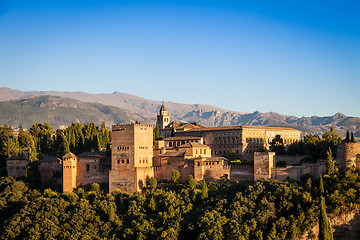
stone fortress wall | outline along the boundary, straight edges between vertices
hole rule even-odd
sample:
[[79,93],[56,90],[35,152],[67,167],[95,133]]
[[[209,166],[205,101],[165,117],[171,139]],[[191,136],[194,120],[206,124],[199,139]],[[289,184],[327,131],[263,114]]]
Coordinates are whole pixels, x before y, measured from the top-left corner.
[[111,169],[109,175],[109,190],[110,192],[116,189],[120,189],[127,192],[132,193],[139,190],[145,185],[146,179],[150,178],[154,176],[153,171],[153,125],[135,124],[124,124],[122,125],[114,125],[112,128],[111,164]]
[[[300,131],[294,129],[256,126],[236,126],[208,128],[199,124],[193,123],[180,124],[175,122],[170,122],[170,116],[163,105],[158,116],[159,125],[172,135],[161,141],[153,141],[153,126],[142,124],[129,124],[113,125],[112,130],[111,157],[106,151],[81,153],[77,156],[70,153],[61,158],[49,157],[40,161],[40,168],[43,183],[62,184],[64,192],[70,192],[75,188],[87,184],[104,182],[109,184],[109,192],[118,189],[131,193],[140,190],[146,185],[146,181],[152,177],[170,181],[173,168],[181,173],[180,181],[186,181],[187,175],[193,175],[197,182],[202,180],[211,181],[217,181],[226,178],[232,181],[255,180],[262,178],[267,178],[283,180],[288,177],[298,180],[304,174],[309,173],[317,179],[326,169],[325,162],[319,161],[315,164],[301,164],[301,156],[276,156],[269,151],[257,152],[261,149],[268,149],[270,142],[275,135],[281,135],[286,145],[300,140]],[[347,144],[339,146],[338,161],[345,166],[357,166],[360,155],[360,144],[351,145]],[[221,156],[230,153],[234,153],[247,159],[254,159],[254,164],[250,166],[229,165],[227,159]],[[7,165],[9,175],[18,175],[16,166],[20,166],[20,159],[8,158]],[[278,161],[286,161],[286,167],[279,168],[275,166]],[[25,157],[22,162],[27,162]]]
[[353,167],[358,168],[360,168],[360,143],[357,143],[346,142],[339,144],[337,147],[337,155],[336,159],[338,164],[344,169],[348,169]]

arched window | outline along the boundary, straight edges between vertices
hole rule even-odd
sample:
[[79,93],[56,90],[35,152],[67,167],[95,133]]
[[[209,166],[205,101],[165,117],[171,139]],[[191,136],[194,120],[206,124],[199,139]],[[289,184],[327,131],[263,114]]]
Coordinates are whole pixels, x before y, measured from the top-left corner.
[[88,173],[90,169],[90,165],[88,163],[86,166],[86,170]]

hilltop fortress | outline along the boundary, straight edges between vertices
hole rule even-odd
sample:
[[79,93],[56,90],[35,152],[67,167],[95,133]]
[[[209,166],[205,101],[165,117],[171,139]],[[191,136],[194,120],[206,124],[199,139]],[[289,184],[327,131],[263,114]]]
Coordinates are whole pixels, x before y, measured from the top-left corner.
[[[248,180],[256,180],[262,178],[270,178],[282,180],[288,177],[299,180],[304,173],[309,173],[316,178],[325,171],[326,165],[324,161],[319,161],[315,164],[301,164],[299,157],[275,156],[269,149],[271,141],[276,135],[280,135],[283,140],[285,146],[300,140],[301,132],[291,128],[252,126],[207,127],[197,123],[179,123],[171,120],[164,104],[160,108],[157,118],[161,140],[153,140],[153,126],[144,124],[124,124],[112,126],[112,133],[111,154],[105,151],[97,152],[86,152],[76,156],[70,152],[61,158],[47,156],[40,161],[40,169],[43,185],[54,185],[54,183],[61,185],[64,192],[70,192],[75,188],[86,184],[103,182],[108,183],[110,192],[117,189],[131,193],[142,189],[146,185],[146,181],[152,177],[165,180],[171,180],[171,170],[178,170],[181,175],[180,181],[185,181],[188,175],[192,175],[198,183],[202,180],[211,181],[218,181],[222,179],[227,179],[231,181]],[[25,175],[27,158],[23,157],[12,157],[7,160],[7,175],[17,177]],[[239,159],[254,160],[254,165],[230,165],[226,156],[229,154],[236,155]],[[283,161],[289,163],[284,167],[276,167],[276,162]]]

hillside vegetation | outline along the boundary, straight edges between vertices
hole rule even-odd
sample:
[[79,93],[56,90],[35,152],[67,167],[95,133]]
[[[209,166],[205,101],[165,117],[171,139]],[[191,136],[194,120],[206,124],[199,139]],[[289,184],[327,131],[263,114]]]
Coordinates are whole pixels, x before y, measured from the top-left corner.
[[[184,104],[169,102],[165,102],[166,106],[172,120],[183,122],[197,122],[209,127],[216,126],[241,125],[249,125],[280,126],[292,127],[301,130],[305,134],[312,133],[323,134],[330,126],[334,126],[341,136],[345,136],[346,129],[354,133],[355,137],[360,137],[360,118],[346,116],[340,113],[335,114],[332,116],[321,117],[315,116],[299,118],[295,116],[288,116],[273,112],[269,112],[263,113],[256,111],[252,113],[246,113],[231,111],[208,105],[198,104]],[[109,94],[92,94],[81,92],[34,91],[25,92],[2,87],[0,90],[0,101],[13,100],[46,95],[57,96],[74,99],[84,102],[91,103],[95,102],[127,110],[128,112],[137,114],[151,120],[151,124],[155,122],[157,113],[162,102],[150,100],[128,94],[116,92]],[[9,123],[9,118],[5,120]],[[110,121],[104,120],[110,123]]]
[[73,122],[85,123],[90,122],[99,123],[104,120],[109,128],[113,124],[128,123],[137,121],[144,122],[150,122],[148,119],[126,110],[111,106],[104,105],[97,103],[85,103],[77,100],[55,96],[39,96],[17,100],[0,102],[0,125],[7,124],[16,127],[21,125],[22,127],[27,129],[30,128],[33,123],[40,122],[46,122],[55,128],[59,128],[61,125],[66,126],[70,125]]

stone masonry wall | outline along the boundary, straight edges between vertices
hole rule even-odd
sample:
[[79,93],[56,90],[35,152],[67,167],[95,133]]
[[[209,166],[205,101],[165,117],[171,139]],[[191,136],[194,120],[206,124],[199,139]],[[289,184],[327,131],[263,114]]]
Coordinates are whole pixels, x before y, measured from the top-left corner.
[[337,155],[336,160],[337,162],[342,168],[347,169],[353,167],[359,168],[360,166],[360,143],[342,143],[338,145],[337,150]]

